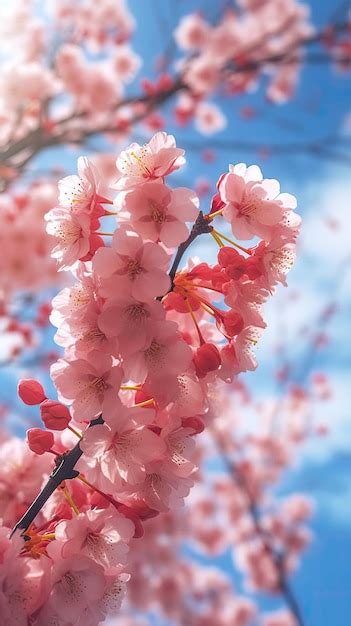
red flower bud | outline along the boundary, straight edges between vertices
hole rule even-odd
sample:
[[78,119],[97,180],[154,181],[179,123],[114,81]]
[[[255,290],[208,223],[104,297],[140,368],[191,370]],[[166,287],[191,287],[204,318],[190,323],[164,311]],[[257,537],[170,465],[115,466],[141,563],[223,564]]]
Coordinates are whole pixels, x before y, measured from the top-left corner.
[[231,310],[223,314],[222,319],[225,330],[228,336],[232,337],[237,335],[243,330],[244,326],[244,322],[243,318],[240,314],[235,311]]
[[41,384],[37,381],[33,379],[20,379],[17,390],[18,395],[23,402],[28,405],[35,405],[39,404],[45,400],[46,398],[44,390]]
[[46,399],[41,403],[40,408],[41,417],[46,427],[52,430],[62,430],[66,429],[71,419],[70,413],[67,407],[59,402],[54,400]]
[[32,428],[27,431],[27,443],[30,449],[36,454],[41,455],[46,452],[50,451],[54,443],[54,436],[51,432],[47,431],[37,428]]
[[198,348],[193,358],[196,370],[197,376],[201,378],[205,377],[208,372],[217,370],[221,364],[221,358],[218,350],[216,346],[208,343],[204,343],[200,348]]

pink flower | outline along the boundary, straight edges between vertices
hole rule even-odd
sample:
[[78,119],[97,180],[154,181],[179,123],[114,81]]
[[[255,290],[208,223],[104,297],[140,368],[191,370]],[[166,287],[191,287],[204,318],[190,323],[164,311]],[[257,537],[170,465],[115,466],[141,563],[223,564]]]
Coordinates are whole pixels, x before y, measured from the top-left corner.
[[64,178],[59,181],[59,203],[61,207],[77,214],[87,214],[98,217],[104,213],[104,208],[103,210],[100,203],[111,203],[111,201],[99,194],[99,188],[98,173],[94,165],[85,157],[79,157],[78,162],[78,175],[71,175]]
[[68,318],[72,322],[82,319],[88,309],[96,299],[96,287],[93,276],[91,272],[91,264],[83,263],[80,262],[73,273],[78,280],[72,287],[67,287],[60,291],[52,300],[52,312],[50,316],[50,320],[52,324],[58,327]]
[[48,564],[41,559],[36,560],[20,555],[20,551],[23,546],[23,540],[18,533],[10,539],[10,530],[4,527],[0,527],[0,561],[1,565],[0,578],[0,602],[1,620],[3,624],[23,626],[27,626],[30,616],[36,612],[45,600],[48,592],[48,579],[50,575]]
[[184,498],[188,495],[193,483],[190,479],[177,476],[170,471],[168,464],[160,462],[153,462],[148,465],[146,471],[146,477],[142,487],[138,490],[138,495],[143,498],[147,505],[158,511],[166,511],[170,508],[176,509],[183,505]]
[[60,359],[51,366],[51,376],[61,401],[71,405],[71,414],[77,421],[85,421],[90,420],[102,413],[106,416],[118,414],[120,403],[117,395],[119,390],[123,374],[120,366],[114,365],[111,357],[97,351],[93,351],[87,355],[87,359],[81,359],[70,361]]
[[[129,359],[123,364],[127,374],[133,380],[144,380],[147,376],[148,387],[152,396],[170,392],[173,400],[176,395],[178,390],[177,375],[184,373],[188,368],[190,364],[192,356],[191,350],[187,344],[183,341],[178,333],[176,323],[169,321],[164,321],[153,324],[150,333],[150,337],[143,348],[131,355]],[[171,382],[175,384],[172,390]]]
[[282,219],[287,210],[293,210],[296,206],[296,199],[291,194],[281,193],[279,183],[275,180],[263,179],[260,169],[256,166],[248,166],[241,163],[229,168],[229,173],[224,175],[219,181],[218,186],[221,199],[225,204],[223,211],[223,216],[231,225],[234,235],[239,239],[250,239],[254,236],[259,236],[267,240],[271,237],[274,228]]
[[[63,209],[58,209],[54,208],[45,215],[47,222],[47,232],[56,238],[56,245],[53,249],[51,256],[56,259],[60,270],[69,270],[79,260],[84,260],[90,251],[91,223],[90,216],[83,213],[71,213]],[[103,242],[101,238],[102,246]]]
[[131,144],[126,151],[122,151],[116,163],[119,176],[114,188],[119,189],[127,189],[141,184],[148,180],[152,180],[161,178],[180,168],[185,162],[183,157],[184,150],[176,148],[175,138],[172,135],[168,135],[164,132],[157,132],[149,142],[143,146],[136,143]]
[[93,560],[83,555],[77,554],[68,558],[60,558],[57,553],[60,542],[54,542],[48,546],[48,553],[54,560],[51,578],[52,590],[48,602],[49,607],[53,615],[57,615],[64,623],[75,623],[78,619],[86,610],[90,608],[94,609],[96,604],[103,596],[105,589],[105,577],[103,568]]
[[252,258],[257,262],[262,274],[261,281],[264,287],[270,290],[279,282],[285,286],[287,286],[286,277],[295,262],[296,254],[296,243],[288,241],[283,237],[278,234],[269,243],[261,242],[255,250]]
[[194,192],[189,189],[183,188],[172,189],[159,182],[151,182],[138,187],[134,190],[125,194],[121,201],[117,198],[120,207],[126,214],[126,218],[132,226],[143,238],[162,242],[169,247],[176,247],[187,238],[190,232],[184,223],[195,221],[199,211],[199,201]]
[[174,33],[174,36],[179,47],[185,50],[198,50],[205,47],[208,43],[210,32],[210,27],[200,14],[196,13],[193,13],[182,17]]
[[85,555],[104,567],[109,568],[117,568],[126,563],[126,557],[129,549],[127,545],[134,533],[134,524],[128,519],[115,511],[113,513],[95,509],[82,513],[76,517],[58,524],[55,529],[55,537],[62,545],[61,555],[65,558],[69,558],[79,554]]
[[139,56],[132,50],[130,46],[123,44],[116,47],[111,60],[112,62],[112,66],[116,73],[118,78],[125,83],[129,83],[134,77],[140,68],[141,64],[141,60]]
[[86,431],[80,445],[86,456],[98,461],[101,467],[101,472],[110,483],[116,487],[122,480],[132,485],[142,482],[145,476],[145,464],[152,460],[161,459],[165,451],[165,446],[162,440],[154,433],[146,427],[138,427],[138,421],[141,414],[141,421],[146,413],[146,420],[153,419],[149,411],[136,408],[124,409],[119,410],[118,418],[114,420],[109,419],[108,424],[98,425]]
[[196,107],[195,116],[195,125],[200,132],[206,135],[210,135],[220,131],[226,127],[227,123],[226,117],[224,116],[222,112],[216,105],[204,102],[202,102]]
[[100,294],[106,297],[116,297],[117,293],[129,294],[137,300],[147,301],[166,293],[170,285],[170,281],[167,272],[169,258],[165,251],[157,244],[150,242],[144,243],[140,236],[126,227],[121,227],[114,234],[111,248],[102,248],[97,251],[93,260],[93,268],[96,275],[101,280]]
[[125,295],[121,295],[117,300],[107,300],[106,304],[98,318],[98,323],[99,327],[106,337],[110,339],[118,339],[119,350],[124,357],[140,349],[146,344],[151,332],[150,321],[160,321],[165,319],[165,313],[162,304],[157,301],[152,301],[147,303],[136,300],[131,296]]

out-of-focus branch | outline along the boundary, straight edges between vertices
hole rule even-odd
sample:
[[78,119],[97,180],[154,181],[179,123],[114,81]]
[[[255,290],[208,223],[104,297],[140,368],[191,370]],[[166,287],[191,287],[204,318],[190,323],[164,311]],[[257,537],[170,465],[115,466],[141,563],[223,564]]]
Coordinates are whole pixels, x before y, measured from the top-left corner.
[[284,599],[289,609],[295,618],[297,626],[304,626],[304,622],[298,602],[288,582],[284,568],[284,554],[278,553],[273,546],[272,538],[266,529],[262,527],[259,510],[252,495],[251,491],[244,477],[234,462],[232,462],[226,453],[219,437],[216,436],[215,428],[210,429],[212,437],[221,459],[236,486],[240,489],[248,505],[248,511],[257,535],[261,540],[265,550],[272,560],[276,569],[278,577],[278,590]]
[[[21,173],[29,162],[44,149],[69,143],[81,143],[87,138],[98,134],[111,133],[120,133],[121,129],[110,123],[94,127],[78,129],[69,125],[79,120],[83,122],[89,117],[87,112],[78,111],[62,119],[52,120],[54,127],[53,133],[49,133],[42,125],[30,131],[22,138],[7,145],[0,155],[0,163],[4,169],[15,170]],[[294,64],[301,61],[301,52],[308,47],[323,40],[325,36],[325,28],[312,35],[296,41],[281,52],[242,62],[237,60],[223,70],[226,76],[256,71],[265,65],[282,64]],[[177,75],[169,88],[154,94],[144,94],[126,98],[118,102],[111,111],[111,116],[123,107],[130,105],[144,104],[144,110],[131,118],[128,125],[133,126],[144,119],[151,113],[168,101],[180,91],[187,90],[191,92],[191,88],[184,81],[182,75]],[[333,153],[325,147],[322,151],[320,144],[313,144],[289,146],[273,146],[273,150],[278,151],[282,153],[292,149],[296,151],[306,150],[315,155],[346,162],[350,161],[346,155]],[[349,62],[350,58],[334,58],[326,54],[314,53],[302,58],[303,62]],[[345,32],[348,26],[346,22],[332,25],[333,33],[340,33]],[[240,143],[236,146],[241,149],[253,149],[248,143]],[[5,190],[11,180],[3,176],[2,189]],[[239,50],[241,59],[245,57],[251,50]],[[260,46],[259,41],[254,55],[259,52]]]

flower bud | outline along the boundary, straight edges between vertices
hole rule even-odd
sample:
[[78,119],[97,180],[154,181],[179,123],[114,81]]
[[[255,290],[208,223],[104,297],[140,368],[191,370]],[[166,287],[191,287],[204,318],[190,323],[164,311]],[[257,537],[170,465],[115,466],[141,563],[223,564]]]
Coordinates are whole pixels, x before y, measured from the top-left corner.
[[238,335],[242,331],[244,327],[244,322],[243,318],[241,314],[233,310],[223,313],[222,318],[224,327],[227,334],[231,337]]
[[47,431],[37,428],[32,428],[27,431],[27,443],[31,451],[39,455],[41,455],[46,452],[50,451],[54,443],[54,436],[51,432]]
[[221,364],[221,358],[218,350],[216,346],[208,343],[204,343],[197,350],[193,358],[196,370],[197,376],[201,378],[205,377],[208,372],[217,370]]
[[40,411],[42,420],[47,428],[54,430],[65,430],[67,427],[71,419],[70,413],[67,407],[61,403],[57,401],[46,399],[40,405]]
[[37,405],[44,401],[46,398],[44,390],[41,384],[37,381],[33,379],[20,379],[17,390],[18,395],[23,402],[28,405]]

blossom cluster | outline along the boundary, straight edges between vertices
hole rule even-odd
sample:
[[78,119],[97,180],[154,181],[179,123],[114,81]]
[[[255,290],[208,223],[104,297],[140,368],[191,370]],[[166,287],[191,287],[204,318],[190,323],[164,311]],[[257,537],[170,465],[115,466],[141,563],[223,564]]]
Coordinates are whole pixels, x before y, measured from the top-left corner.
[[[263,406],[257,406],[242,382],[231,389],[229,399],[223,384],[216,391],[217,398],[211,408],[213,415],[207,419],[210,438],[199,438],[195,462],[203,467],[195,476],[196,484],[185,508],[170,510],[146,523],[143,540],[129,540],[128,569],[131,574],[127,596],[117,620],[111,623],[121,626],[134,626],[140,622],[134,617],[135,611],[146,615],[155,614],[180,626],[189,623],[199,626],[214,623],[223,626],[295,626],[296,622],[290,611],[284,609],[261,614],[258,601],[252,597],[252,591],[273,593],[278,599],[282,591],[277,583],[277,576],[287,577],[297,566],[299,558],[310,537],[304,525],[311,513],[311,501],[302,494],[293,494],[283,498],[275,494],[275,486],[283,473],[295,461],[298,448],[305,439],[318,432],[318,425],[310,421],[315,402],[325,401],[325,384],[322,389],[319,380],[306,392],[294,387],[280,399],[279,428],[271,429],[277,399],[268,399]],[[36,455],[28,449],[23,441],[1,435],[0,452],[3,459],[0,474],[1,482],[0,515],[4,526],[11,527],[35,496],[38,484],[50,470],[50,455]],[[232,550],[235,567],[242,571],[249,585],[250,597],[233,589],[231,581],[215,567],[204,566],[194,561],[181,549],[184,542],[207,556],[218,556]],[[68,528],[78,543],[68,544],[76,550],[80,546],[84,527],[81,516],[72,520],[72,513],[59,490],[53,503],[42,512],[40,523],[48,522],[54,511],[70,519],[73,525],[59,523],[56,527],[57,537],[65,537]],[[224,459],[231,459],[232,471],[225,473],[206,469],[208,458],[218,458],[218,444]],[[28,402],[42,400],[43,393],[38,385],[22,383],[19,393]],[[3,567],[4,581],[9,582],[11,590],[18,590],[13,566],[8,558]],[[19,557],[12,553],[24,578],[29,576],[24,564],[32,563],[33,556],[27,552]],[[92,531],[86,541],[91,546],[98,543],[97,531],[101,534],[101,528],[93,524],[91,509],[88,514]],[[73,482],[70,489],[75,502],[83,509],[84,492]],[[36,572],[43,566],[44,556],[39,556],[41,546],[37,537]],[[247,422],[254,410],[256,418],[248,432]],[[21,599],[28,606],[24,596],[29,587],[20,588]],[[114,546],[115,551],[124,551],[121,543]],[[146,617],[139,626],[148,626],[150,622]],[[46,546],[50,540],[49,532],[45,532]],[[45,417],[47,410],[41,411],[47,425],[51,426]],[[96,498],[89,503],[98,508]],[[267,548],[262,555],[263,539]],[[40,592],[45,598],[45,589],[41,586]],[[256,510],[256,519],[252,513],[254,503]],[[101,536],[98,548],[103,549]],[[19,489],[12,490],[15,481]],[[105,508],[104,515],[111,513]]]
[[211,134],[222,130],[226,124],[226,118],[218,106],[207,100],[221,86],[231,96],[250,91],[256,87],[265,71],[269,67],[269,79],[266,89],[266,95],[272,102],[282,103],[290,99],[294,93],[302,60],[300,43],[312,36],[315,31],[309,20],[309,7],[294,0],[270,0],[263,2],[241,0],[237,9],[229,8],[217,23],[213,26],[200,12],[187,15],[182,18],[174,34],[176,42],[185,55],[179,64],[189,91],[180,94],[176,108],[176,117],[180,124],[184,125],[194,118],[196,127],[204,134]]
[[[35,626],[51,623],[96,624],[118,604],[128,575],[124,569],[129,540],[143,534],[143,521],[163,512],[181,507],[193,484],[196,467],[195,438],[205,427],[212,390],[217,381],[231,381],[238,373],[256,367],[253,349],[265,325],[261,308],[292,265],[299,220],[294,212],[295,198],[280,191],[278,181],[264,180],[258,166],[234,165],[220,177],[210,210],[204,216],[195,193],[188,188],[170,188],[167,176],[184,165],[184,150],[177,148],[173,137],[159,131],[144,147],[134,143],[117,157],[114,208],[98,172],[85,157],[78,161],[78,176],[67,177],[60,182],[59,205],[46,214],[48,232],[57,239],[53,252],[60,269],[72,272],[77,282],[61,291],[53,300],[52,322],[57,328],[56,340],[65,353],[50,369],[60,402],[48,398],[40,384],[33,380],[21,381],[19,395],[26,404],[38,405],[46,429],[28,430],[28,446],[37,454],[51,453],[63,464],[74,435],[78,440],[79,452],[74,470],[64,481],[26,532],[24,568],[31,567],[30,557],[36,557],[35,571],[26,578],[51,582],[40,594],[42,604],[24,608]],[[199,236],[210,235],[218,249],[218,261],[214,266],[193,258],[180,270],[180,258],[192,241]],[[214,219],[227,221],[238,240],[257,238],[248,249],[213,227]],[[113,222],[118,215],[113,232],[99,231],[101,221]],[[12,560],[16,542],[10,548],[5,543],[4,555]]]

